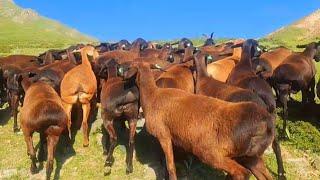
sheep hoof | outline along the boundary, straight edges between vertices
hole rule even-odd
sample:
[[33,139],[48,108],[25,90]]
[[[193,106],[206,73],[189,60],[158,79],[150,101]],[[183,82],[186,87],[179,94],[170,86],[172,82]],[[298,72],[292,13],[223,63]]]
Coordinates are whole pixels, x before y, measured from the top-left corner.
[[285,174],[279,173],[278,175],[278,179],[281,180],[286,180],[287,178],[286,179]]
[[16,133],[20,132],[20,128],[16,127],[13,128],[14,133]]
[[37,172],[37,167],[35,166],[31,166],[30,169],[31,174],[36,174]]
[[104,172],[104,176],[107,176],[111,174],[111,166],[106,166]]
[[127,166],[126,170],[126,174],[129,174],[133,172],[133,169],[132,164],[131,166]]

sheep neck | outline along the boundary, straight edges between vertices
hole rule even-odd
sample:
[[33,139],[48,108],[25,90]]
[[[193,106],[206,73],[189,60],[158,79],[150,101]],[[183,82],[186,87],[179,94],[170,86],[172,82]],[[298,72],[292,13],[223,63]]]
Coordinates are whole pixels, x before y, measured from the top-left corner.
[[252,52],[251,53],[252,46],[250,45],[244,45],[244,47],[242,49],[240,61],[238,64],[244,66],[250,67],[251,68],[252,66],[252,62],[251,64],[252,58],[251,56]]
[[186,62],[190,60],[190,58],[193,58],[193,48],[186,48],[185,51],[184,58],[183,56],[183,61],[181,62]]
[[194,60],[196,65],[197,75],[197,83],[199,79],[200,80],[205,77],[208,77],[209,76],[207,72],[207,66],[206,68],[205,58],[203,57],[199,57],[201,58],[197,58]]
[[157,88],[153,75],[149,67],[139,67],[138,72],[138,85],[140,93],[140,99],[143,110],[145,111],[148,106],[148,102],[152,102],[151,97],[152,99],[153,94]]
[[312,44],[308,45],[304,51],[303,52],[303,53],[305,56],[310,58],[313,59],[316,53],[316,51],[314,45],[315,44]]
[[87,53],[86,51],[81,51],[82,63],[81,65],[83,65],[91,68],[91,64],[88,58]]

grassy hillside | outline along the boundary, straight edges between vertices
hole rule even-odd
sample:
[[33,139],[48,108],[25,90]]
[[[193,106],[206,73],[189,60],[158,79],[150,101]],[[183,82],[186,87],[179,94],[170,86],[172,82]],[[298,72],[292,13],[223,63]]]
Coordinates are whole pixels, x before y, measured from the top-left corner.
[[260,40],[262,45],[263,44],[268,47],[285,46],[294,49],[297,44],[303,44],[311,42],[320,40],[320,9],[313,13],[289,25],[290,26],[283,27],[276,31],[268,35]]
[[0,55],[15,54],[37,54],[49,48],[61,48],[71,44],[83,42],[93,42],[98,40],[82,34],[76,30],[68,27],[58,22],[41,16],[36,12],[30,9],[24,9],[19,7],[9,0],[0,0]]

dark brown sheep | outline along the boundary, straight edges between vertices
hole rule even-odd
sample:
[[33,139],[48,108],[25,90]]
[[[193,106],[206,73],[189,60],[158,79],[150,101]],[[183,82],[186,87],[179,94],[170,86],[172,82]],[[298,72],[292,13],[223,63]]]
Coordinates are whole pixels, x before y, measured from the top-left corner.
[[319,61],[320,59],[320,42],[316,43],[310,43],[309,45],[299,46],[300,47],[305,47],[304,51],[300,53],[295,53],[289,56],[275,69],[272,77],[273,85],[277,93],[277,98],[282,105],[284,114],[283,134],[286,128],[286,121],[288,114],[287,100],[289,95],[292,93],[302,92],[302,103],[314,103],[315,94],[314,92],[315,82],[315,78],[316,70],[314,60]]
[[242,52],[240,61],[232,70],[227,80],[228,84],[251,90],[257,94],[264,102],[267,106],[268,112],[273,113],[276,105],[272,90],[269,84],[264,80],[258,77],[252,67],[252,59],[259,56],[260,52],[258,48],[258,42],[252,39],[247,39],[242,45]]
[[104,126],[109,135],[110,143],[105,164],[105,166],[109,167],[105,173],[107,174],[111,173],[111,166],[112,166],[114,161],[113,154],[114,149],[117,143],[117,136],[116,132],[114,128],[114,121],[122,121],[127,120],[130,128],[129,137],[128,149],[126,159],[126,173],[132,173],[133,171],[132,161],[134,148],[134,140],[139,111],[139,93],[138,89],[133,81],[124,81],[119,77],[117,76],[118,70],[118,65],[115,60],[111,59],[101,70],[99,74],[103,79],[100,100],[102,109],[101,114],[103,121]]
[[294,53],[289,49],[284,47],[279,47],[277,48],[272,50],[268,52],[262,53],[261,55],[253,65],[257,67],[253,69],[256,69],[258,74],[263,78],[265,79],[269,79],[272,75],[274,70],[290,55]]

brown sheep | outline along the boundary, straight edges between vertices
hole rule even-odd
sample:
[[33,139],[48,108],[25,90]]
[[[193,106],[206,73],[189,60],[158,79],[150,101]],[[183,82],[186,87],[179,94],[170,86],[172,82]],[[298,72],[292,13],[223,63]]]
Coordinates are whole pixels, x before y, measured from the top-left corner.
[[252,59],[258,57],[261,53],[258,46],[258,42],[252,39],[248,39],[242,44],[236,46],[242,46],[242,52],[240,61],[232,70],[227,80],[228,84],[251,90],[257,94],[264,102],[267,106],[268,112],[273,113],[276,105],[272,90],[269,84],[264,80],[258,77],[252,67]]
[[[267,109],[267,106],[261,98],[256,94],[250,90],[244,89],[221,82],[213,78],[208,75],[206,66],[205,57],[201,52],[195,55],[196,72],[197,76],[196,81],[196,91],[195,89],[196,94],[199,94],[216,98],[226,101],[231,102],[244,102],[248,101],[253,102],[257,104],[266,109]],[[279,179],[285,179],[285,173],[282,159],[280,146],[276,138],[275,138],[272,144],[272,147],[276,156],[278,168],[278,173]]]
[[108,51],[100,55],[102,56],[99,57],[103,57],[105,59],[118,59],[116,60],[120,63],[123,63],[128,61],[132,61],[137,58],[139,57],[140,49],[141,48],[139,44],[137,43],[128,51],[124,50],[120,50]]
[[127,120],[129,125],[130,130],[129,135],[129,140],[126,161],[127,168],[126,169],[126,173],[132,173],[133,171],[132,161],[135,141],[135,134],[139,111],[139,92],[134,82],[128,81],[123,81],[123,79],[117,76],[118,70],[118,65],[115,60],[111,59],[107,63],[100,71],[99,75],[103,80],[101,94],[101,101],[100,99],[102,109],[101,114],[103,121],[104,126],[109,135],[110,143],[109,149],[107,155],[105,166],[110,167],[105,174],[111,173],[111,167],[114,161],[113,154],[114,149],[117,143],[117,136],[116,132],[114,128],[114,121],[122,121]]
[[36,160],[37,161],[35,148],[34,150],[32,137],[34,132],[39,132],[40,136],[39,161],[42,162],[45,160],[44,153],[44,144],[47,140],[47,148],[48,154],[47,161],[46,176],[49,180],[53,169],[54,157],[55,150],[60,136],[67,125],[67,115],[64,110],[61,100],[59,96],[52,87],[45,83],[40,81],[34,83],[30,85],[29,80],[23,79],[23,87],[26,92],[24,100],[24,104],[21,110],[21,114],[20,118],[21,122],[21,126],[24,136],[25,141],[27,146],[27,152],[30,157],[31,161],[31,165],[30,170],[32,174],[37,172]]
[[168,45],[162,47],[162,49],[146,49],[140,52],[139,56],[142,57],[153,58],[157,58],[164,59],[168,56],[171,51],[171,47],[170,44],[166,44]]
[[67,72],[62,80],[61,85],[60,91],[64,106],[68,116],[68,125],[69,135],[71,135],[71,114],[72,106],[77,103],[82,104],[83,116],[82,126],[84,138],[83,146],[86,147],[89,145],[88,122],[87,122],[89,115],[91,107],[90,106],[90,101],[96,93],[97,87],[97,81],[94,73],[92,69],[91,64],[87,56],[91,56],[95,59],[98,55],[98,52],[91,46],[87,46],[79,50],[81,53],[82,63],[74,68]]
[[282,133],[284,134],[286,127],[286,121],[288,114],[287,106],[287,102],[288,96],[292,93],[302,92],[302,104],[310,103],[314,103],[315,93],[314,94],[315,80],[316,68],[313,59],[318,62],[320,59],[320,42],[316,43],[310,43],[309,45],[299,46],[300,47],[305,47],[304,51],[300,53],[295,53],[287,57],[274,71],[272,78],[273,86],[277,93],[277,99],[282,103],[284,120],[283,129]]
[[158,87],[163,88],[175,88],[183,90],[190,93],[194,93],[194,80],[192,72],[189,65],[181,64],[177,64],[169,67],[165,69],[165,72],[161,73],[160,76],[156,77],[156,83]]
[[290,55],[294,52],[289,49],[284,47],[280,47],[268,52],[262,53],[260,57],[258,58],[256,63],[254,63],[258,72],[262,78],[267,79],[271,77],[273,73],[273,71]]
[[4,65],[14,64],[16,66],[23,69],[23,68],[28,67],[32,64],[37,65],[37,58],[36,56],[22,55],[12,55],[5,57],[1,57],[0,60],[0,66],[2,67]]
[[267,111],[256,104],[251,102],[233,103],[223,101],[205,96],[191,94],[178,89],[168,88],[158,88],[150,70],[150,65],[146,63],[132,63],[132,68],[124,74],[125,79],[135,77],[140,93],[140,100],[146,121],[146,130],[158,139],[165,154],[169,179],[173,180],[177,179],[172,147],[175,145],[182,148],[186,151],[192,153],[196,156],[203,162],[213,167],[227,172],[232,179],[249,179],[250,170],[259,179],[272,179],[261,157],[263,153],[273,140],[275,135],[274,116],[270,115]]
[[227,79],[230,73],[235,66],[239,61],[241,57],[241,53],[242,51],[241,47],[239,47],[233,49],[233,55],[229,57],[227,57],[223,59],[218,60],[209,64],[208,63],[207,70],[209,75],[210,75],[217,80],[221,81],[222,82],[226,82]]

